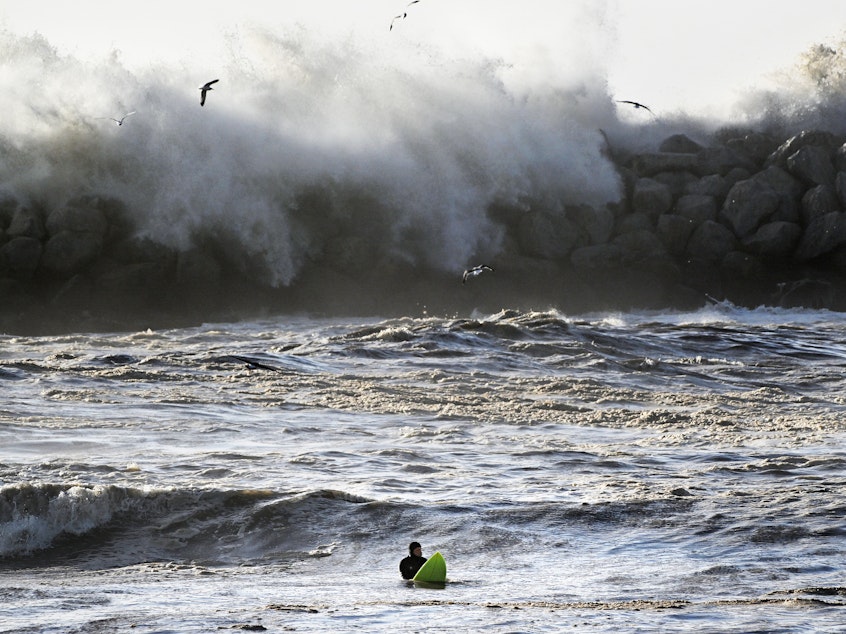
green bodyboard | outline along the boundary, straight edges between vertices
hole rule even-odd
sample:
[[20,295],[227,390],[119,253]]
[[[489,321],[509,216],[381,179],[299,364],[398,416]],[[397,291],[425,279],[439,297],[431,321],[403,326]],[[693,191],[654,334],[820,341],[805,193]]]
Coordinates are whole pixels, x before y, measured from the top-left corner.
[[439,551],[428,558],[421,568],[417,572],[413,578],[414,582],[443,583],[446,581],[446,562]]

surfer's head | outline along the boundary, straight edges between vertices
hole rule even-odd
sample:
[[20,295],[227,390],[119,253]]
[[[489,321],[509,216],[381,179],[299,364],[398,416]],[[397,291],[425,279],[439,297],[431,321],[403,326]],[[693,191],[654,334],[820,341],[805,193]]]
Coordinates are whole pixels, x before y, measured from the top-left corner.
[[421,547],[420,543],[416,542],[411,542],[409,546],[409,553],[412,555],[416,555],[415,551],[416,549],[420,549]]

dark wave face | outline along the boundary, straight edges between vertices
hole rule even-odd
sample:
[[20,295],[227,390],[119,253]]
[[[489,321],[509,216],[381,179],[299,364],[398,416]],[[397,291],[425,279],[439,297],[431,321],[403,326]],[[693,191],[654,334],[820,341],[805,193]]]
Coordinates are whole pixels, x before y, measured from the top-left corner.
[[[119,486],[63,485],[39,485],[4,486],[0,491],[0,524],[3,528],[0,560],[5,566],[24,567],[70,564],[87,568],[104,568],[159,561],[192,560],[208,566],[232,565],[314,557],[329,556],[341,535],[326,533],[330,526],[350,525],[343,517],[362,515],[355,506],[368,505],[371,517],[390,511],[390,507],[337,491],[325,490],[305,494],[283,495],[271,491],[167,490],[144,490]],[[314,548],[314,541],[328,538],[325,544]]]

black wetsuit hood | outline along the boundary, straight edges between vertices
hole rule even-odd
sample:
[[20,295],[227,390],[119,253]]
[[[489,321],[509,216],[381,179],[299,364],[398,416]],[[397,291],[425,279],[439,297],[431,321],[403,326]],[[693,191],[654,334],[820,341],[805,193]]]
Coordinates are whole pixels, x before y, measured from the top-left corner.
[[399,569],[403,578],[406,579],[411,579],[428,559],[425,557],[414,555],[413,551],[422,546],[416,542],[412,542],[409,546],[409,556],[402,559],[399,565]]

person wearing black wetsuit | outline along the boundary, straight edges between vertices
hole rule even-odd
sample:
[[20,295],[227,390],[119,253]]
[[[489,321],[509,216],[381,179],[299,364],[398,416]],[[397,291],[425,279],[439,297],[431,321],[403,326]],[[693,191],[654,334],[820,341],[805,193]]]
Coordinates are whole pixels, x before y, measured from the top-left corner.
[[401,560],[399,567],[401,574],[404,579],[412,579],[420,568],[427,560],[422,554],[421,545],[417,542],[412,542],[409,546],[409,555]]

